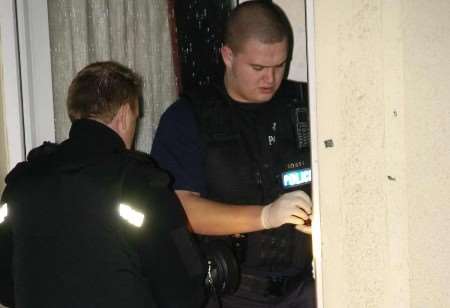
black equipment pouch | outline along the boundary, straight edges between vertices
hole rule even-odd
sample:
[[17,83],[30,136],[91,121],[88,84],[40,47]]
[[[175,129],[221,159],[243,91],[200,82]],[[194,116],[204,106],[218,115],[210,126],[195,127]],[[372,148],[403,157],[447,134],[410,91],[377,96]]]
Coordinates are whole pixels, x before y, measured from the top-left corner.
[[240,279],[240,272],[238,263],[230,245],[224,240],[213,240],[209,241],[203,242],[201,246],[204,253],[205,253],[207,265],[207,272],[205,282],[210,294],[214,294],[216,296],[220,296],[234,293],[237,289]]

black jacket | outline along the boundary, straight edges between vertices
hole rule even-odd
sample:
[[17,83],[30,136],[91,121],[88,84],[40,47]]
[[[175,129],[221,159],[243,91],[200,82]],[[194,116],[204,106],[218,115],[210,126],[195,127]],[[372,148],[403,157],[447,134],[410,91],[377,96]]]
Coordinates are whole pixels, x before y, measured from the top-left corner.
[[[98,122],[89,120],[79,120],[72,125],[70,138],[59,145],[46,144],[30,152],[27,162],[19,164],[7,177],[2,203],[7,202],[9,212],[4,223],[0,225],[0,244],[13,249],[12,269],[16,303],[16,307],[176,307],[198,307],[203,299],[203,271],[198,250],[186,228],[186,218],[177,198],[168,188],[168,176],[156,168],[148,156],[126,150],[123,142],[115,132]],[[8,285],[8,269],[3,268],[2,284]],[[133,225],[133,217],[143,221],[141,227]],[[8,296],[0,294],[0,300],[6,303]],[[12,257],[2,253],[7,262]]]

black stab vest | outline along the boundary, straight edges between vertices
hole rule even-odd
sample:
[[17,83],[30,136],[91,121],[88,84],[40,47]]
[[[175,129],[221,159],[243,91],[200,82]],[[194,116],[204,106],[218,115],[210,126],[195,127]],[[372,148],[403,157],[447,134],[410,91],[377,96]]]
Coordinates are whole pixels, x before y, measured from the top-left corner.
[[[239,104],[231,100],[223,88],[214,86],[191,93],[185,97],[192,104],[199,126],[199,131],[206,153],[205,169],[206,173],[207,194],[206,198],[221,202],[235,204],[268,204],[287,191],[282,188],[282,173],[295,168],[310,168],[309,133],[299,137],[298,132],[298,124],[295,120],[299,110],[307,111],[307,103],[306,84],[289,81],[284,81],[274,98],[261,109],[252,114],[253,119],[248,122],[249,113],[244,117],[240,112],[248,112],[240,109]],[[243,270],[252,273],[279,273],[289,275],[295,275],[309,271],[312,257],[310,237],[294,229],[292,225],[285,225],[275,229],[249,233],[245,235],[244,249],[241,259]],[[311,194],[311,185],[307,184],[297,188]]]
[[[111,137],[114,133],[103,125],[91,120],[79,120],[77,137],[69,139],[59,145],[46,143],[28,153],[27,161],[17,165],[6,178],[5,198],[11,210],[9,218],[11,231],[6,238],[0,227],[0,247],[7,240],[11,251],[8,258],[12,265],[6,269],[14,275],[16,307],[35,307],[37,302],[43,307],[169,307],[199,307],[203,298],[203,265],[198,251],[185,227],[186,218],[178,199],[168,187],[170,176],[156,167],[148,155],[125,150],[125,146],[117,146],[119,136]],[[122,202],[146,215],[144,223],[140,229],[129,223],[119,215],[118,206]],[[177,290],[176,295],[160,287],[168,285]],[[3,245],[0,249],[0,260],[5,250]],[[99,139],[99,147],[91,146]],[[7,274],[0,265],[0,274]],[[56,288],[56,293],[48,296]]]

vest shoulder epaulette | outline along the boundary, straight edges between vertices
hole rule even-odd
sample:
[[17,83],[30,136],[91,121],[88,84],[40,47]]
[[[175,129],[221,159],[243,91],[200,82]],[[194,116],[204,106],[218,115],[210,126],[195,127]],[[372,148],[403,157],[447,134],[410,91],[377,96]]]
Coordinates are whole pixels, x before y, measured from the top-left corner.
[[28,153],[26,161],[18,163],[8,174],[5,178],[5,181],[7,184],[24,175],[32,173],[35,167],[40,165],[44,162],[49,161],[53,155],[57,150],[59,146],[58,144],[46,141],[40,146],[33,149]]
[[57,143],[53,143],[51,142],[45,141],[42,145],[33,149],[28,153],[27,157],[27,161],[32,162],[45,159],[47,158],[54,153],[55,153],[59,146]]
[[125,155],[127,156],[128,164],[127,162],[129,173],[128,171],[129,176],[138,176],[147,183],[150,183],[152,186],[159,185],[167,186],[170,181],[169,175],[165,171],[158,167],[154,160],[153,160],[149,154],[143,152],[137,151],[127,150]]

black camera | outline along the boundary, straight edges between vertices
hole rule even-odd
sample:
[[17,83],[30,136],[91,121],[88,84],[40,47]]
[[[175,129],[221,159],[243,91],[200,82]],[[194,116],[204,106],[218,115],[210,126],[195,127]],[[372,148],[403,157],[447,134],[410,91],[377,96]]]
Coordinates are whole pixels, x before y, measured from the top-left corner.
[[238,262],[232,247],[226,239],[208,239],[201,242],[200,246],[205,256],[207,267],[205,281],[205,285],[210,295],[220,296],[234,293],[238,287],[240,279],[240,271]]

